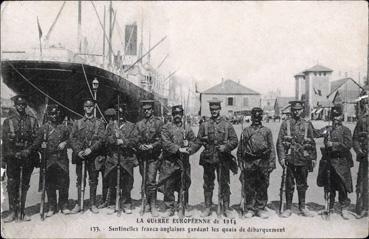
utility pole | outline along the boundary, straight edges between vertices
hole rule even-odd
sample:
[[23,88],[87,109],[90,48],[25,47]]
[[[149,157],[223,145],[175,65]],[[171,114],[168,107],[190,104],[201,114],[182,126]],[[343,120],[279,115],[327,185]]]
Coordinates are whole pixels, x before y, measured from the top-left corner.
[[[112,1],[110,1],[109,4],[109,39],[108,39],[111,46],[112,41],[112,13],[113,15],[112,6]],[[112,63],[112,51],[111,47],[110,47],[108,51],[108,61],[110,67]]]
[[105,37],[106,31],[105,27],[106,23],[105,24],[106,20],[106,13],[105,4],[104,7],[104,13],[103,17],[104,15],[103,24],[103,55],[102,53],[103,57],[103,67],[105,67],[105,56],[106,58],[105,53]]
[[82,4],[80,0],[78,2],[78,21],[77,38],[77,42],[78,46],[77,44],[78,53],[81,53],[81,22],[82,18],[81,14],[82,10]]

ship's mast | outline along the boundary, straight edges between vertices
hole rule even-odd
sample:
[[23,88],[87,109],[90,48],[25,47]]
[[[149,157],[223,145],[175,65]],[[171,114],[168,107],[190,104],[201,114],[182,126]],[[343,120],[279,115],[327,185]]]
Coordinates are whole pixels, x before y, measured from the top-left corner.
[[[112,6],[112,1],[110,1],[109,4],[109,40],[108,38],[110,45],[111,46],[112,38],[112,13],[113,15]],[[108,60],[109,66],[111,66],[112,60],[112,51],[111,47],[110,48],[109,46],[108,55]]]
[[81,53],[81,28],[82,12],[81,14],[82,10],[81,1],[79,0],[78,3],[78,21],[77,38],[77,45],[78,53]]
[[106,32],[105,27],[106,23],[105,25],[106,19],[106,10],[104,5],[104,12],[103,27],[103,55],[102,53],[103,57],[103,65],[105,68],[105,56],[106,58],[105,53],[105,36]]
[[143,13],[141,8],[141,32],[139,52],[139,60],[140,58],[139,62],[142,63],[143,46]]

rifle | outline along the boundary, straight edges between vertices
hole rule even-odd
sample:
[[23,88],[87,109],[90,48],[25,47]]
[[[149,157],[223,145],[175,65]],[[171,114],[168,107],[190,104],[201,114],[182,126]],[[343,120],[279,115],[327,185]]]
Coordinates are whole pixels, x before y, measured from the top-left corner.
[[366,157],[361,158],[359,169],[358,177],[360,177],[360,179],[358,179],[358,184],[356,189],[356,193],[357,199],[355,211],[356,211],[357,215],[361,215],[362,211],[367,209],[368,201],[367,203],[368,197],[368,156],[367,143],[367,139],[368,137],[367,132],[366,132],[359,133],[360,148],[363,149],[363,150],[366,155]]
[[48,132],[48,127],[47,127],[44,132],[44,134],[43,141],[41,145],[43,156],[42,154],[42,159],[40,171],[40,179],[39,190],[40,188],[42,193],[41,193],[40,212],[41,220],[43,221],[45,218],[45,200],[46,180],[46,162],[47,152]]
[[142,177],[141,192],[141,196],[142,198],[141,203],[141,207],[140,216],[143,216],[145,212],[145,206],[147,201],[146,188],[146,182],[147,164],[147,154],[145,151],[143,154],[143,172]]
[[[120,155],[121,157],[120,152],[119,146],[117,143],[117,152],[118,156],[117,165],[117,178],[116,195],[116,199],[115,210],[120,216],[120,190],[121,192],[120,187]],[[118,104],[117,119],[118,129],[119,131],[120,123],[120,105],[119,94],[118,96]]]
[[[241,199],[240,204],[241,212],[241,216],[243,216],[246,210],[245,205],[246,198],[245,185],[245,172],[243,172],[243,165],[242,167],[243,162],[243,158],[240,159],[239,161],[239,165],[241,172],[242,175],[241,182],[242,187],[241,192]],[[243,148],[244,137],[243,132],[243,118],[242,116],[241,129],[240,143],[241,149],[241,156],[242,158],[243,153],[244,149]]]
[[330,149],[327,145],[327,143],[330,138],[331,129],[327,128],[325,133],[324,134],[324,152],[323,152],[325,156],[327,173],[327,181],[325,186],[324,189],[325,207],[323,212],[322,213],[322,218],[325,220],[329,220],[330,218],[330,214],[331,194],[331,170],[330,153]]
[[21,165],[20,168],[20,177],[18,193],[19,195],[18,200],[18,204],[17,221],[21,221],[22,220],[24,216],[24,212],[22,206],[22,190],[23,174],[23,165]]
[[[279,213],[281,214],[283,213],[285,209],[286,197],[286,185],[287,171],[286,158],[285,161],[285,165],[284,165],[282,174],[281,179],[280,196],[280,200]],[[286,156],[290,155],[291,145],[292,144],[284,144],[285,154]],[[290,121],[288,120],[286,121],[287,125],[287,136],[289,137],[291,136]]]
[[223,214],[224,212],[224,208],[222,196],[222,180],[221,182],[222,174],[222,163],[223,162],[219,161],[217,169],[218,179],[218,197],[217,214],[219,219]]
[[[186,203],[185,196],[187,189],[184,187],[186,186],[185,183],[185,160],[187,160],[187,155],[183,154],[185,153],[180,153],[180,156],[179,165],[181,169],[181,178],[180,195],[179,200],[180,198],[180,216],[181,218],[185,216]],[[183,145],[184,147],[188,147],[188,142],[186,139],[186,120],[185,118],[183,125]]]

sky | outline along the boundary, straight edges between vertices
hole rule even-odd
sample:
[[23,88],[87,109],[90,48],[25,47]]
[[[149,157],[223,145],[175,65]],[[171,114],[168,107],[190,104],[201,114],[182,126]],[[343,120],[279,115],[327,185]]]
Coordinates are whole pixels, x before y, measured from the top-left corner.
[[[125,2],[113,1],[112,5],[117,12],[116,22],[120,25],[113,30],[113,48],[115,52],[122,49],[122,40],[125,24],[137,22],[139,26],[143,23],[144,49],[148,49],[150,33],[151,46],[167,35],[167,39],[151,53],[151,63],[156,68],[167,54],[170,55],[159,70],[166,76],[177,69],[176,76],[186,80],[183,84],[189,84],[193,79],[199,82],[199,90],[205,90],[216,84],[220,83],[222,78],[238,81],[245,86],[263,94],[279,88],[284,96],[294,96],[294,75],[318,63],[333,70],[332,80],[344,77],[345,72],[356,80],[367,73],[368,36],[368,7],[365,1],[320,1],[242,2],[187,2]],[[8,2],[1,5],[1,50],[24,50],[38,46],[37,16],[45,36],[62,4],[62,1],[28,2]],[[77,44],[77,1],[68,1],[50,37],[50,44],[59,42],[68,48],[75,49]],[[91,1],[82,1],[82,33],[88,39],[90,51],[101,55],[103,33]],[[109,2],[99,1],[94,4],[102,22],[104,8],[109,6]]]

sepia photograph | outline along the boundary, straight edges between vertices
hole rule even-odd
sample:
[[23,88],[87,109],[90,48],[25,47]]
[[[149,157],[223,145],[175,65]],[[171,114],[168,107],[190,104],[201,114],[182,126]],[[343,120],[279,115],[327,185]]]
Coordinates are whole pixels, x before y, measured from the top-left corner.
[[367,238],[369,233],[368,207],[369,107],[369,26],[368,5],[367,1],[82,1],[3,1],[0,6],[1,140],[1,237],[6,238]]

